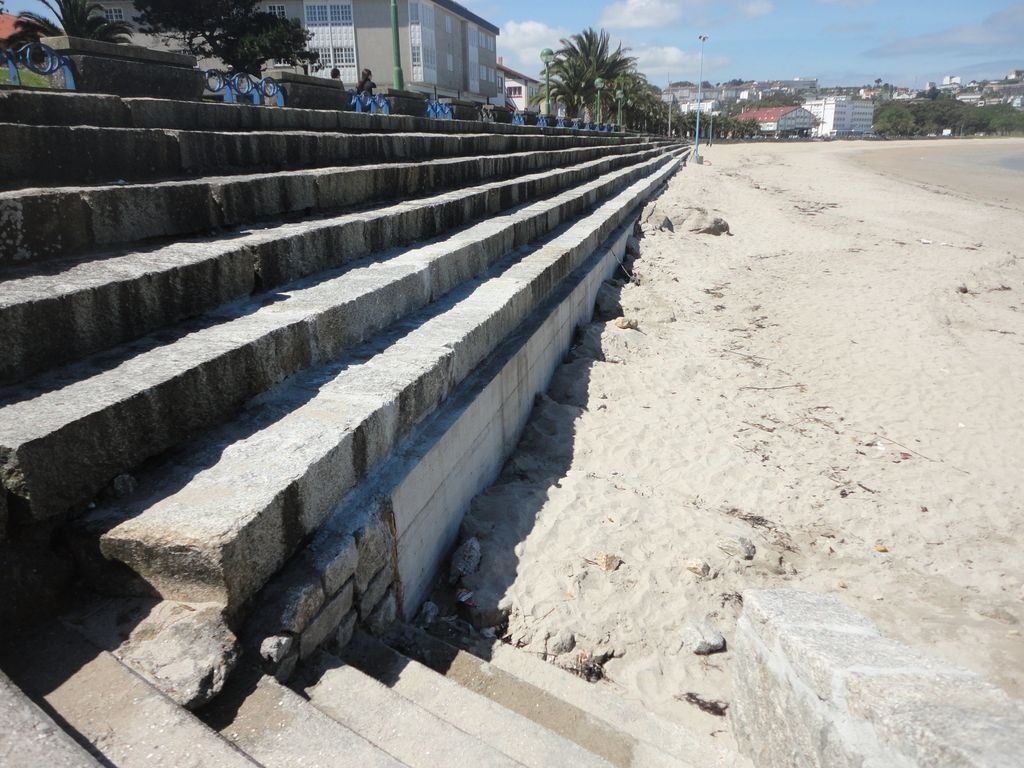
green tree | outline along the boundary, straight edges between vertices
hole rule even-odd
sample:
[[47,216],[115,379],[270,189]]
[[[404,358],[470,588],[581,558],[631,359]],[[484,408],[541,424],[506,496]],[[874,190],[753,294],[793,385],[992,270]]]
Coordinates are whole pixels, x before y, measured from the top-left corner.
[[259,0],[134,0],[143,32],[162,36],[178,43],[197,57],[219,59],[236,70],[257,74],[268,60],[275,59],[293,64],[316,61],[317,54],[306,49],[310,34],[297,19],[286,19],[262,10]]
[[915,131],[915,123],[914,116],[909,108],[903,105],[890,103],[875,109],[873,130],[880,135],[889,136],[905,136],[912,135]]
[[112,43],[126,43],[130,40],[131,28],[127,23],[119,21],[108,21],[104,14],[102,5],[92,0],[41,0],[42,4],[55,16],[56,22],[48,17],[32,12],[20,12],[15,26],[16,30],[7,42],[12,47],[29,42],[34,42],[43,37],[63,35]]
[[[627,51],[619,45],[615,50],[611,49],[609,35],[605,30],[596,31],[590,28],[560,41],[562,47],[556,53],[556,60],[550,65],[551,81],[551,98],[562,102],[570,115],[584,113],[586,119],[592,119],[592,110],[598,97],[598,90],[593,83],[599,78],[605,80],[605,88],[601,94],[603,115],[614,114],[608,111],[614,102],[614,82],[634,69],[635,58],[626,55]],[[540,88],[539,101],[547,98]]]

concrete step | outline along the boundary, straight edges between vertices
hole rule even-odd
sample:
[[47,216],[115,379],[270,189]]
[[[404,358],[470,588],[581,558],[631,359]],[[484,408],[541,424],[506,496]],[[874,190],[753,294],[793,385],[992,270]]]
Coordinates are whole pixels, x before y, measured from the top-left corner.
[[425,416],[582,261],[676,168],[670,161],[534,251],[500,266],[486,280],[474,281],[433,308],[429,314],[410,316],[393,330],[331,365],[319,367],[268,393],[231,425],[188,447],[187,461],[154,469],[160,487],[144,487],[136,499],[102,505],[87,520],[84,536],[99,536],[99,547],[105,557],[125,563],[167,598],[226,603],[230,614],[244,604],[324,520],[341,498],[393,449],[397,441]]
[[[106,349],[229,302],[321,270],[335,268],[376,251],[435,236],[440,230],[464,225],[477,217],[497,214],[503,207],[556,194],[563,180],[568,190],[592,195],[591,177],[597,177],[603,166],[599,163],[547,180],[548,174],[526,177],[511,185],[498,183],[360,212],[235,232],[204,241],[186,241],[151,249],[107,255],[104,259],[62,263],[40,273],[11,274],[0,285],[0,337],[7,339],[6,354],[0,362],[0,384],[16,382],[36,373]],[[650,165],[652,160],[639,157],[634,165],[634,175]],[[616,183],[629,174],[606,177],[605,182]]]
[[[595,717],[615,725],[618,730],[633,737],[646,755],[652,747],[682,764],[704,768],[739,768],[750,764],[736,754],[718,748],[710,738],[695,734],[671,722],[649,712],[638,703],[625,698],[613,689],[589,683],[542,660],[499,642],[493,645],[489,660],[479,662],[532,685],[567,703],[578,707]],[[642,761],[638,765],[648,764]]]
[[[385,642],[403,654],[417,660],[461,686],[474,691],[601,756],[610,763],[621,768],[685,768],[702,764],[691,754],[668,754],[657,743],[639,738],[614,717],[603,717],[594,711],[587,701],[569,701],[547,681],[528,681],[409,625],[400,625],[384,637]],[[549,665],[547,675],[554,676],[565,673]]]
[[[19,123],[0,123],[0,145],[19,149],[0,155],[0,183],[7,189],[45,184],[69,184],[107,183],[230,173],[264,172],[368,163],[416,161],[566,150],[580,147],[576,136],[469,133],[461,135],[429,133],[332,133],[309,131],[208,131],[113,127],[86,125],[30,125]],[[623,137],[620,144],[591,148],[608,151],[644,143],[640,137]]]
[[393,691],[530,768],[610,768],[613,764],[532,720],[502,706],[492,699],[475,692],[396,651],[367,634],[357,632],[341,657],[347,663],[386,685]]
[[413,768],[450,768],[453,764],[494,768],[523,768],[523,764],[498,751],[473,736],[422,708],[376,680],[333,656],[318,654],[308,666],[306,682],[302,686],[311,703],[335,720],[358,733],[380,748]]
[[155,239],[198,235],[291,216],[304,218],[349,207],[508,180],[512,185],[531,175],[554,173],[564,185],[574,183],[569,175],[596,169],[610,170],[641,159],[630,145],[606,148],[576,148],[544,152],[438,159],[430,162],[370,163],[357,166],[206,177],[198,179],[46,189],[32,188],[0,192],[0,267],[17,267]]
[[100,763],[78,744],[0,671],[0,764],[8,768],[37,768],[44,765],[50,768],[99,768]]
[[164,766],[171,768],[251,768],[256,764],[187,711],[181,708],[106,652],[98,650],[73,631],[56,623],[8,640],[0,651],[0,664],[15,683],[56,718],[84,746],[103,764],[126,768]]
[[243,668],[235,670],[226,688],[216,700],[199,714],[202,719],[238,748],[266,768],[401,768],[405,765],[312,705],[308,700],[255,669]]
[[15,88],[0,91],[0,112],[7,121],[33,125],[106,126],[110,127],[216,131],[304,131],[361,133],[368,132],[420,132],[461,134],[481,132],[516,135],[574,135],[578,141],[598,145],[612,145],[630,138],[622,134],[604,134],[572,131],[568,129],[530,127],[462,120],[441,121],[405,115],[370,115],[337,110],[318,110],[279,108],[211,102],[188,102],[149,98],[128,98],[106,95],[61,92]]
[[[452,238],[418,248],[379,264],[367,264],[319,282],[224,307],[172,334],[143,339],[107,356],[45,376],[9,393],[0,414],[0,464],[5,470],[5,483],[34,519],[54,517],[86,502],[118,475],[186,438],[232,416],[248,400],[313,363],[333,360],[346,348],[450,291],[459,282],[476,275],[511,249],[523,245],[628,182],[658,167],[658,159],[623,170],[543,202],[488,221]],[[32,338],[24,332],[10,334],[11,357]]]

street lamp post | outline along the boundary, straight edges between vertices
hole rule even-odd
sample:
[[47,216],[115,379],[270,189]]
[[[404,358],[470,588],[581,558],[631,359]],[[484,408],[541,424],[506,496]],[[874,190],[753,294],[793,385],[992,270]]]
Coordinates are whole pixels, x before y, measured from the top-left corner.
[[701,164],[702,160],[700,153],[700,123],[702,92],[704,46],[708,38],[706,34],[702,34],[697,37],[701,43],[697,104],[696,125],[695,129],[696,135],[695,139],[694,160],[697,164]]
[[621,132],[623,126],[622,117],[623,101],[624,103],[625,95],[623,89],[620,88],[616,90],[617,112],[617,124]]
[[546,107],[545,114],[551,116],[550,81],[549,68],[551,63],[555,58],[554,52],[549,48],[545,48],[540,52],[540,56],[545,68],[545,85]]
[[393,78],[394,88],[398,90],[404,90],[404,77],[401,64],[401,53],[399,31],[398,11],[397,0],[390,0],[390,13],[393,51]]
[[596,121],[597,126],[600,127],[602,120],[602,102],[601,93],[604,87],[605,83],[602,78],[599,77],[594,80],[594,85],[597,90]]

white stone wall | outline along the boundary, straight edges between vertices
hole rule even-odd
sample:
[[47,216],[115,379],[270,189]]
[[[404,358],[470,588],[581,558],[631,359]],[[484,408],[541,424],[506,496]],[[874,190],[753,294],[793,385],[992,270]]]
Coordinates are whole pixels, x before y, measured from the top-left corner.
[[949,665],[881,635],[871,622],[829,596],[783,589],[744,592],[744,611],[737,625],[732,656],[734,699],[730,712],[738,746],[757,766],[797,768],[906,768],[913,767],[1009,768],[1024,765],[1024,705],[972,673]]

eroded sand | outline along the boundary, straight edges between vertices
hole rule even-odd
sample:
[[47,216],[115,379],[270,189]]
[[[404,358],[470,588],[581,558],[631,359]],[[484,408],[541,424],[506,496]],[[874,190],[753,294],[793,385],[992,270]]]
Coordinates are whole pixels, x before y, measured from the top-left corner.
[[[585,658],[610,654],[602,683],[666,716],[692,725],[729,747],[728,723],[681,700],[688,692],[727,703],[732,698],[727,653],[701,657],[680,646],[682,627],[710,615],[728,640],[741,607],[737,596],[748,588],[784,585],[834,595],[876,621],[885,633],[979,673],[1017,697],[1024,697],[1024,556],[1024,514],[1024,260],[1020,243],[1024,188],[993,166],[961,183],[971,165],[908,162],[922,153],[962,152],[962,146],[780,142],[714,147],[704,152],[710,164],[683,169],[656,202],[659,215],[675,222],[675,232],[647,228],[631,281],[618,291],[624,315],[638,320],[638,330],[594,322],[536,410],[522,443],[497,484],[476,499],[464,529],[483,541],[483,568],[465,581],[481,605],[496,603],[510,611],[508,641],[572,667]],[[729,222],[733,235],[717,237],[686,232],[687,211],[700,205]],[[750,562],[721,551],[719,541],[742,535],[757,547]],[[598,552],[622,557],[614,572],[598,566]],[[703,559],[711,569],[706,577],[688,571],[688,562]],[[1024,151],[1020,140],[987,145],[999,151]],[[910,181],[896,177],[902,161]]]

